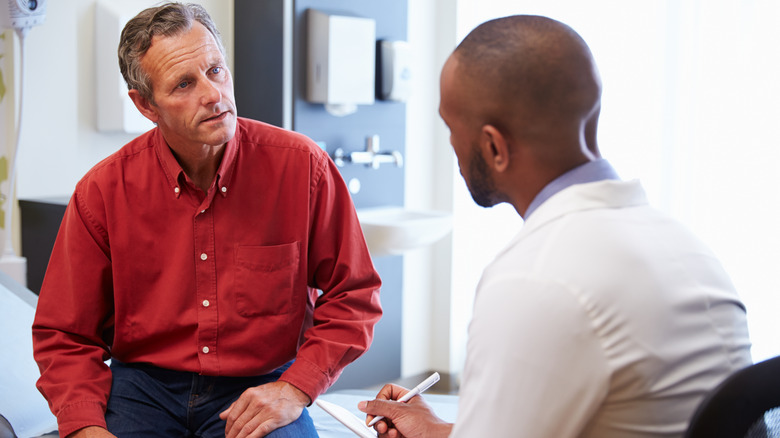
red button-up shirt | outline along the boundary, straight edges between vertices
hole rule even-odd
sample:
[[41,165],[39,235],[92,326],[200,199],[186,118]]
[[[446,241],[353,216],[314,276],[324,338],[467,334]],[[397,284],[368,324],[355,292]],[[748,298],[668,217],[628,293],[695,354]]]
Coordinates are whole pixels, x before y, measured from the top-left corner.
[[225,376],[263,375],[295,357],[296,361],[281,377],[314,399],[336,380],[342,369],[368,348],[381,312],[378,295],[381,282],[372,264],[348,190],[329,157],[306,137],[247,119],[239,119],[236,134],[227,146],[215,180],[206,194],[194,186],[177,162],[157,128],[137,138],[90,170],[76,187],[65,214],[42,287],[33,328],[34,352],[42,374],[38,385],[58,419],[62,436],[88,425],[104,425],[104,412],[111,385],[110,370],[103,364],[110,356],[127,363],[146,363],[167,369]]

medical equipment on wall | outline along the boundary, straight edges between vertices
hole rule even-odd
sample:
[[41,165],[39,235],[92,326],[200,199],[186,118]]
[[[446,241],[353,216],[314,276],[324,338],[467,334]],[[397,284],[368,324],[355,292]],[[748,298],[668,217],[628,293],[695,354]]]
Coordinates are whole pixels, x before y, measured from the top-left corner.
[[9,177],[9,189],[4,201],[6,210],[5,219],[5,247],[2,255],[3,259],[16,258],[13,248],[11,231],[13,211],[13,201],[15,192],[16,164],[21,132],[24,91],[24,74],[25,52],[24,39],[30,28],[44,22],[47,0],[0,0],[0,29],[10,28],[14,29],[19,38],[20,51],[19,96],[15,144],[10,162]]
[[24,38],[28,30],[33,26],[41,24],[44,22],[47,0],[6,0],[0,2],[0,27],[5,28],[12,28],[16,31],[20,38]]

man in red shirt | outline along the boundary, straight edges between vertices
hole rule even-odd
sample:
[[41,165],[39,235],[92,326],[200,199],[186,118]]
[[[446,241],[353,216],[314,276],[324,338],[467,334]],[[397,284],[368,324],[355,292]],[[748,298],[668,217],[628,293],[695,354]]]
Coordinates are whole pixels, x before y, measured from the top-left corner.
[[43,284],[33,329],[35,358],[42,372],[38,385],[58,419],[60,436],[171,437],[317,436],[305,407],[335,381],[343,368],[368,348],[381,312],[378,296],[380,281],[370,259],[348,191],[329,157],[307,137],[251,120],[237,118],[232,83],[219,34],[205,10],[196,5],[168,4],[143,11],[124,26],[119,49],[120,67],[136,107],[157,126],[93,167],[78,183],[66,211]]

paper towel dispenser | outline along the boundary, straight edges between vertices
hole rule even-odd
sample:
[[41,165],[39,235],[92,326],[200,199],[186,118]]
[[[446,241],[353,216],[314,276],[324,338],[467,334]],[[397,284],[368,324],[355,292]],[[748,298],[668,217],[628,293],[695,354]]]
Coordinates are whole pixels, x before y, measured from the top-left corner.
[[95,46],[97,125],[99,131],[135,133],[142,133],[154,127],[153,123],[144,117],[137,109],[128,95],[127,87],[118,68],[117,53],[121,31],[125,24],[135,14],[123,4],[112,0],[99,0],[95,6]]
[[327,110],[336,115],[346,115],[356,111],[358,104],[373,104],[375,99],[376,55],[376,24],[374,19],[351,16],[330,14],[314,9],[307,9],[308,26],[307,81],[306,98],[309,102],[325,104]]

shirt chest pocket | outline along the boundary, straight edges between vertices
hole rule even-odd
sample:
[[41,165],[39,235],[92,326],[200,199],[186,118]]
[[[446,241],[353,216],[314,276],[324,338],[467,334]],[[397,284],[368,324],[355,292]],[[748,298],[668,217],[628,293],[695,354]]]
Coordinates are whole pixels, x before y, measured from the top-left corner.
[[272,246],[238,246],[236,250],[236,285],[237,309],[239,314],[246,317],[252,317],[287,314],[293,311],[296,295],[302,295],[294,290],[296,276],[298,272],[300,255],[298,242]]

